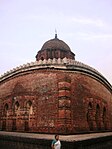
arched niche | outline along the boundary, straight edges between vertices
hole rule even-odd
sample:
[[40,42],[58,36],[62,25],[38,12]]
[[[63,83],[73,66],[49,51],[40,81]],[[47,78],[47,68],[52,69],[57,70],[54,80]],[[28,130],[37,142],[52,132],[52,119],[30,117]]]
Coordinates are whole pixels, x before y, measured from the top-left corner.
[[96,112],[95,117],[97,129],[100,130],[101,128],[101,122],[100,115],[101,113],[99,104],[97,104],[96,107]]
[[2,122],[2,130],[4,130],[5,131],[7,126],[7,122],[8,114],[9,107],[7,103],[6,103],[3,108],[3,116],[4,118]]
[[91,102],[88,103],[87,112],[87,122],[90,130],[93,130],[93,111],[92,113],[93,107]]
[[29,100],[26,104],[26,108],[29,115],[31,115],[33,112],[32,102]]
[[103,115],[102,116],[104,128],[106,131],[107,127],[107,112],[106,107],[103,107]]

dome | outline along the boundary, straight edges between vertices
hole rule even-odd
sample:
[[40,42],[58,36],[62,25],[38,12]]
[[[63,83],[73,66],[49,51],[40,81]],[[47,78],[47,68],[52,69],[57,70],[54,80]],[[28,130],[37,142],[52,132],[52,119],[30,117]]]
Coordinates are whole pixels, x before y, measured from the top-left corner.
[[65,57],[71,59],[75,59],[75,55],[71,50],[69,46],[63,41],[57,38],[57,34],[55,34],[55,38],[53,39],[51,39],[45,42],[42,47],[40,51],[39,50],[36,56],[36,60],[39,61],[37,60],[42,60],[47,59],[45,60],[56,58],[56,59],[60,58],[63,59]]
[[47,41],[47,42],[44,43],[41,49],[41,50],[50,49],[59,49],[67,51],[71,51],[69,46],[63,41],[57,38],[57,34],[55,34],[55,38]]

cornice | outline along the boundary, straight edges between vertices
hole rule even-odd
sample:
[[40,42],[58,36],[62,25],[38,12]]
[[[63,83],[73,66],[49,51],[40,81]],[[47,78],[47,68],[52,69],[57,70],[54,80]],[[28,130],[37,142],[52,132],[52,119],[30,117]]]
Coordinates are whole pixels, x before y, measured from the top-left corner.
[[62,59],[58,58],[58,59],[53,58],[55,59],[47,59],[49,60],[44,59],[43,61],[41,60],[25,64],[21,65],[18,67],[11,69],[13,70],[8,71],[2,75],[0,77],[0,82],[1,82],[18,74],[19,74],[30,71],[35,70],[49,68],[57,69],[70,70],[76,72],[74,71],[85,73],[91,76],[92,76],[98,80],[105,85],[112,91],[112,87],[111,85],[104,76],[95,69],[87,65],[77,61],[76,60],[68,59],[66,57]]

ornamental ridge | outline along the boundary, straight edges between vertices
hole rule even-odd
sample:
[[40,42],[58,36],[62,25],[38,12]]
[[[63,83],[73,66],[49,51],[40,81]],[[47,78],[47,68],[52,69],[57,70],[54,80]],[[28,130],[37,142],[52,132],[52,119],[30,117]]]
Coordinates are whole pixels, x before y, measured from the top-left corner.
[[99,78],[105,82],[112,90],[112,87],[108,81],[104,77],[104,76],[95,69],[85,64],[82,64],[84,63],[71,59],[67,59],[66,57],[62,59],[60,58],[56,59],[56,58],[46,60],[46,59],[33,62],[32,62],[25,64],[21,65],[18,67],[11,69],[13,70],[8,71],[2,75],[0,77],[0,82],[1,82],[6,79],[10,78],[10,77],[15,75],[19,73],[25,72],[30,70],[34,70],[42,68],[54,68],[59,69],[70,70],[74,71],[72,70],[82,71],[97,77],[98,78]]

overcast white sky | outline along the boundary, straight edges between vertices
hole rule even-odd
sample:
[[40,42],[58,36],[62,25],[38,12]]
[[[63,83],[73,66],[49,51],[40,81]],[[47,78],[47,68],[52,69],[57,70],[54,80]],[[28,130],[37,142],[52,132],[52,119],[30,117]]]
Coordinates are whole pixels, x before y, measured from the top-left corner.
[[57,29],[58,34],[58,38],[64,41],[69,45],[71,49],[76,55],[76,60],[84,63],[91,66],[96,69],[106,77],[108,81],[112,84],[112,0],[0,0],[0,75],[7,71],[22,64],[24,64],[28,62],[35,61],[35,56],[38,50],[40,50],[43,44],[48,40],[54,38],[55,28]]

